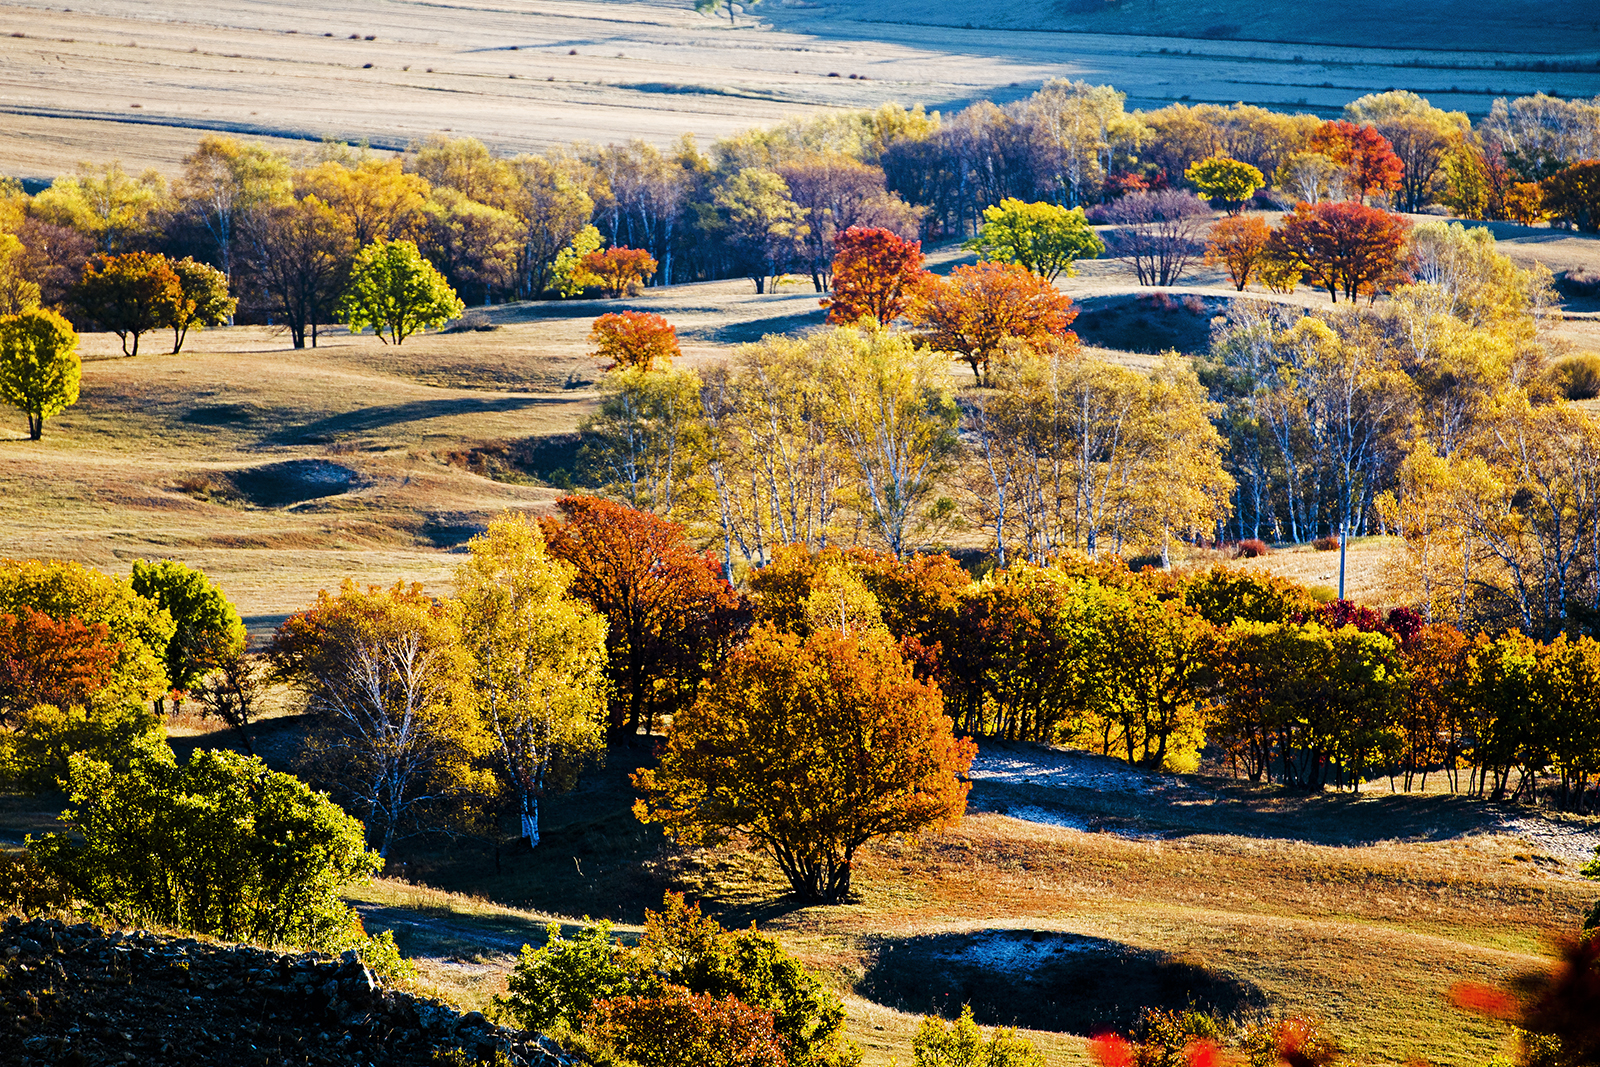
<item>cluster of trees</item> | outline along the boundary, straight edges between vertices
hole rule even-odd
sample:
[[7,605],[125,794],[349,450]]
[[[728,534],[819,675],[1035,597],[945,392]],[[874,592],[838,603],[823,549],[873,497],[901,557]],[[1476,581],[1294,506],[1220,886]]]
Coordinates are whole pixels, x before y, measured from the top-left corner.
[[1544,638],[1571,627],[1591,628],[1600,602],[1600,498],[1594,475],[1600,427],[1582,406],[1560,351],[1545,330],[1553,297],[1547,271],[1516,269],[1483,231],[1431,222],[1417,227],[1409,239],[1408,277],[1384,305],[1311,315],[1259,303],[1237,302],[1213,332],[1212,352],[1199,371],[1220,411],[1216,425],[1227,441],[1226,468],[1236,484],[1232,528],[1238,537],[1298,541],[1359,531],[1399,534],[1406,545],[1393,570],[1400,600],[1416,603],[1426,618],[1495,631],[1510,626]]
[[[967,515],[994,536],[1001,566],[1016,553],[1037,562],[1064,548],[1124,551],[1214,530],[1233,485],[1221,465],[1223,442],[1211,425],[1213,406],[1195,373],[1173,359],[1147,374],[1083,356],[1069,327],[1076,312],[1068,298],[1019,263],[984,262],[940,278],[922,270],[918,245],[884,230],[853,228],[840,235],[830,319],[843,324],[804,338],[767,337],[706,374],[667,366],[642,339],[633,344],[639,356],[619,356],[613,315],[596,322],[601,352],[616,361],[601,383],[600,411],[584,424],[583,475],[633,507],[691,521],[717,544],[729,580],[738,566],[762,566],[780,545],[870,541],[901,555],[942,538]],[[947,370],[949,352],[968,361],[983,389],[961,406]],[[913,329],[889,330],[885,324],[903,314]],[[663,321],[647,336],[666,341]],[[1070,268],[1070,252],[1055,265],[1044,270]]]
[[893,107],[747,131],[701,150],[688,138],[666,153],[642,142],[497,158],[477,141],[434,136],[387,160],[337,144],[296,159],[227,137],[206,136],[171,186],[155,172],[129,176],[119,165],[83,166],[32,198],[13,183],[0,190],[0,312],[61,305],[91,256],[148,251],[209,264],[223,273],[243,315],[289,324],[297,342],[334,316],[356,257],[369,243],[410,241],[453,289],[476,302],[595,291],[617,294],[634,285],[748,275],[760,291],[785,270],[808,274],[819,292],[828,289],[836,235],[855,225],[926,238],[976,235],[1006,202],[1090,209],[1137,193],[1135,216],[1173,212],[1150,197],[1192,189],[1233,213],[1260,191],[1278,206],[1351,200],[1415,211],[1437,202],[1468,218],[1555,219],[1590,231],[1600,226],[1596,177],[1600,103],[1543,96],[1498,101],[1477,126],[1404,90],[1362,96],[1336,122],[1248,106],[1186,105],[1129,113],[1113,87],[1053,80],[1031,97],[1002,108],[984,101],[950,117]]
[[[902,555],[965,526],[986,530],[997,562],[1041,562],[1063,549],[1166,558],[1173,539],[1305,541],[1379,531],[1404,536],[1396,578],[1427,619],[1549,636],[1600,612],[1600,497],[1594,452],[1600,429],[1582,405],[1584,377],[1547,332],[1554,296],[1548,271],[1514,267],[1485,230],[1435,222],[1403,229],[1390,214],[1356,204],[1300,205],[1275,232],[1261,223],[1263,253],[1327,272],[1329,289],[1368,293],[1378,279],[1401,279],[1384,305],[1309,312],[1290,306],[1238,300],[1214,327],[1210,354],[1193,366],[1173,357],[1144,372],[1085,356],[1069,328],[1077,309],[1038,272],[1070,269],[1079,221],[1063,209],[1044,221],[1020,204],[993,213],[979,239],[987,253],[1030,263],[985,261],[939,278],[922,270],[919,246],[887,231],[853,228],[838,236],[829,331],[745,345],[728,364],[702,374],[669,366],[670,324],[657,320],[623,346],[612,316],[595,325],[615,368],[602,379],[600,411],[586,423],[579,477],[630,505],[687,521],[719,548],[726,574],[770,561],[773,546],[868,542]],[[940,352],[969,362],[980,387],[956,396]],[[1346,242],[1338,221],[1364,215],[1383,240]],[[1068,249],[1051,264],[1038,250],[1042,233]]]

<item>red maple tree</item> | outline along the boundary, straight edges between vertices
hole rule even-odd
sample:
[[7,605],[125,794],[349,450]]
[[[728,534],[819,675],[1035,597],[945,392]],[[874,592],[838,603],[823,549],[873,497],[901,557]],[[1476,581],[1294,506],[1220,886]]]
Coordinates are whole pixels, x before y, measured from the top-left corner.
[[1273,249],[1281,255],[1298,259],[1328,292],[1336,304],[1340,290],[1352,301],[1360,295],[1375,293],[1383,284],[1396,277],[1410,222],[1402,216],[1351,201],[1312,204],[1300,203],[1286,215],[1272,239]]
[[849,325],[869,316],[886,325],[906,312],[918,282],[927,272],[922,269],[923,256],[919,241],[908,240],[889,230],[879,228],[851,227],[835,235],[832,296],[819,302],[829,310],[828,321],[836,325]]
[[103,624],[87,625],[75,617],[61,621],[21,604],[16,614],[0,614],[0,722],[44,703],[61,707],[85,704],[92,695],[109,683],[121,645],[107,640],[108,628]]
[[1326,156],[1349,170],[1352,182],[1362,198],[1391,192],[1400,188],[1405,167],[1388,140],[1374,128],[1340,120],[1324,122],[1307,142],[1307,149]]
[[741,623],[740,598],[723,576],[723,564],[712,554],[695,552],[682,524],[602,498],[574,494],[556,501],[561,515],[540,520],[550,554],[577,568],[571,591],[607,617],[608,671],[613,687],[609,726],[614,736],[627,737],[652,728],[657,716],[670,713],[693,700],[709,669],[730,649]]

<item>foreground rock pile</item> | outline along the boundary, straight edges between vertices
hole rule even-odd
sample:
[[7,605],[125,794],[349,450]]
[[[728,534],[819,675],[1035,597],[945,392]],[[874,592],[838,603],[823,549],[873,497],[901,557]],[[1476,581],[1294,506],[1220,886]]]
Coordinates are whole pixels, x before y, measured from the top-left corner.
[[246,946],[228,947],[146,933],[106,932],[92,925],[9,918],[0,927],[0,1065],[91,1065],[137,1063],[144,1067],[171,1065],[432,1065],[499,1060],[520,1067],[558,1067],[566,1061],[539,1038],[494,1026],[480,1013],[461,1014],[447,1005],[383,987],[352,952],[335,961],[314,954],[286,955]]

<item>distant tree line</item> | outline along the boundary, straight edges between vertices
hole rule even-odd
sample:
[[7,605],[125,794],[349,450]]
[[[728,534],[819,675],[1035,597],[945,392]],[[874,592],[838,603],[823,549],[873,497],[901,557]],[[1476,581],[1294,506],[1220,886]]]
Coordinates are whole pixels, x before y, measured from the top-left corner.
[[91,257],[150,251],[221,270],[243,317],[290,324],[300,334],[331,321],[358,253],[374,241],[410,241],[461,297],[473,304],[609,288],[598,275],[583,273],[582,257],[610,246],[642,255],[640,281],[652,284],[747,276],[762,290],[785,271],[806,274],[819,292],[829,288],[834,236],[852,226],[875,227],[925,239],[972,236],[985,225],[985,210],[1008,200],[1095,209],[1135,192],[1196,191],[1233,212],[1256,196],[1276,207],[1353,199],[1413,211],[1438,203],[1465,217],[1557,221],[1591,231],[1600,227],[1594,159],[1600,154],[1600,103],[1539,95],[1497,102],[1477,125],[1404,90],[1373,94],[1352,102],[1339,122],[1250,106],[1186,105],[1130,113],[1113,87],[1052,80],[1031,97],[1003,107],[984,101],[950,116],[894,106],[747,131],[700,150],[688,136],[667,152],[640,141],[498,158],[478,141],[432,136],[395,159],[333,143],[294,158],[228,137],[205,136],[172,185],[154,171],[131,176],[118,164],[82,165],[32,198],[11,182],[0,196],[0,311],[66,306]]

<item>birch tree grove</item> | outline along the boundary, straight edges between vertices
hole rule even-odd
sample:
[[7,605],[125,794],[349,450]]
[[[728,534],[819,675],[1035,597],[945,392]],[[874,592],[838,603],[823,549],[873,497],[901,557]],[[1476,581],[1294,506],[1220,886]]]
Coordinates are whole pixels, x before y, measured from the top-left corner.
[[544,795],[570,787],[583,763],[603,755],[606,693],[605,619],[568,593],[576,569],[547,556],[539,527],[520,515],[507,515],[491,523],[485,533],[468,543],[469,558],[456,572],[456,600],[463,643],[471,656],[469,676],[477,695],[481,715],[497,746],[500,768],[517,796],[522,835],[533,848],[539,844],[539,802]]
[[493,779],[479,766],[488,746],[468,683],[467,660],[448,609],[423,592],[421,586],[359,589],[348,580],[336,597],[322,591],[312,607],[288,619],[276,633],[270,653],[281,676],[304,689],[315,728],[300,762],[312,781],[327,788],[366,823],[369,839],[385,857],[396,840],[416,830],[444,828],[459,821],[469,802],[494,792]]

